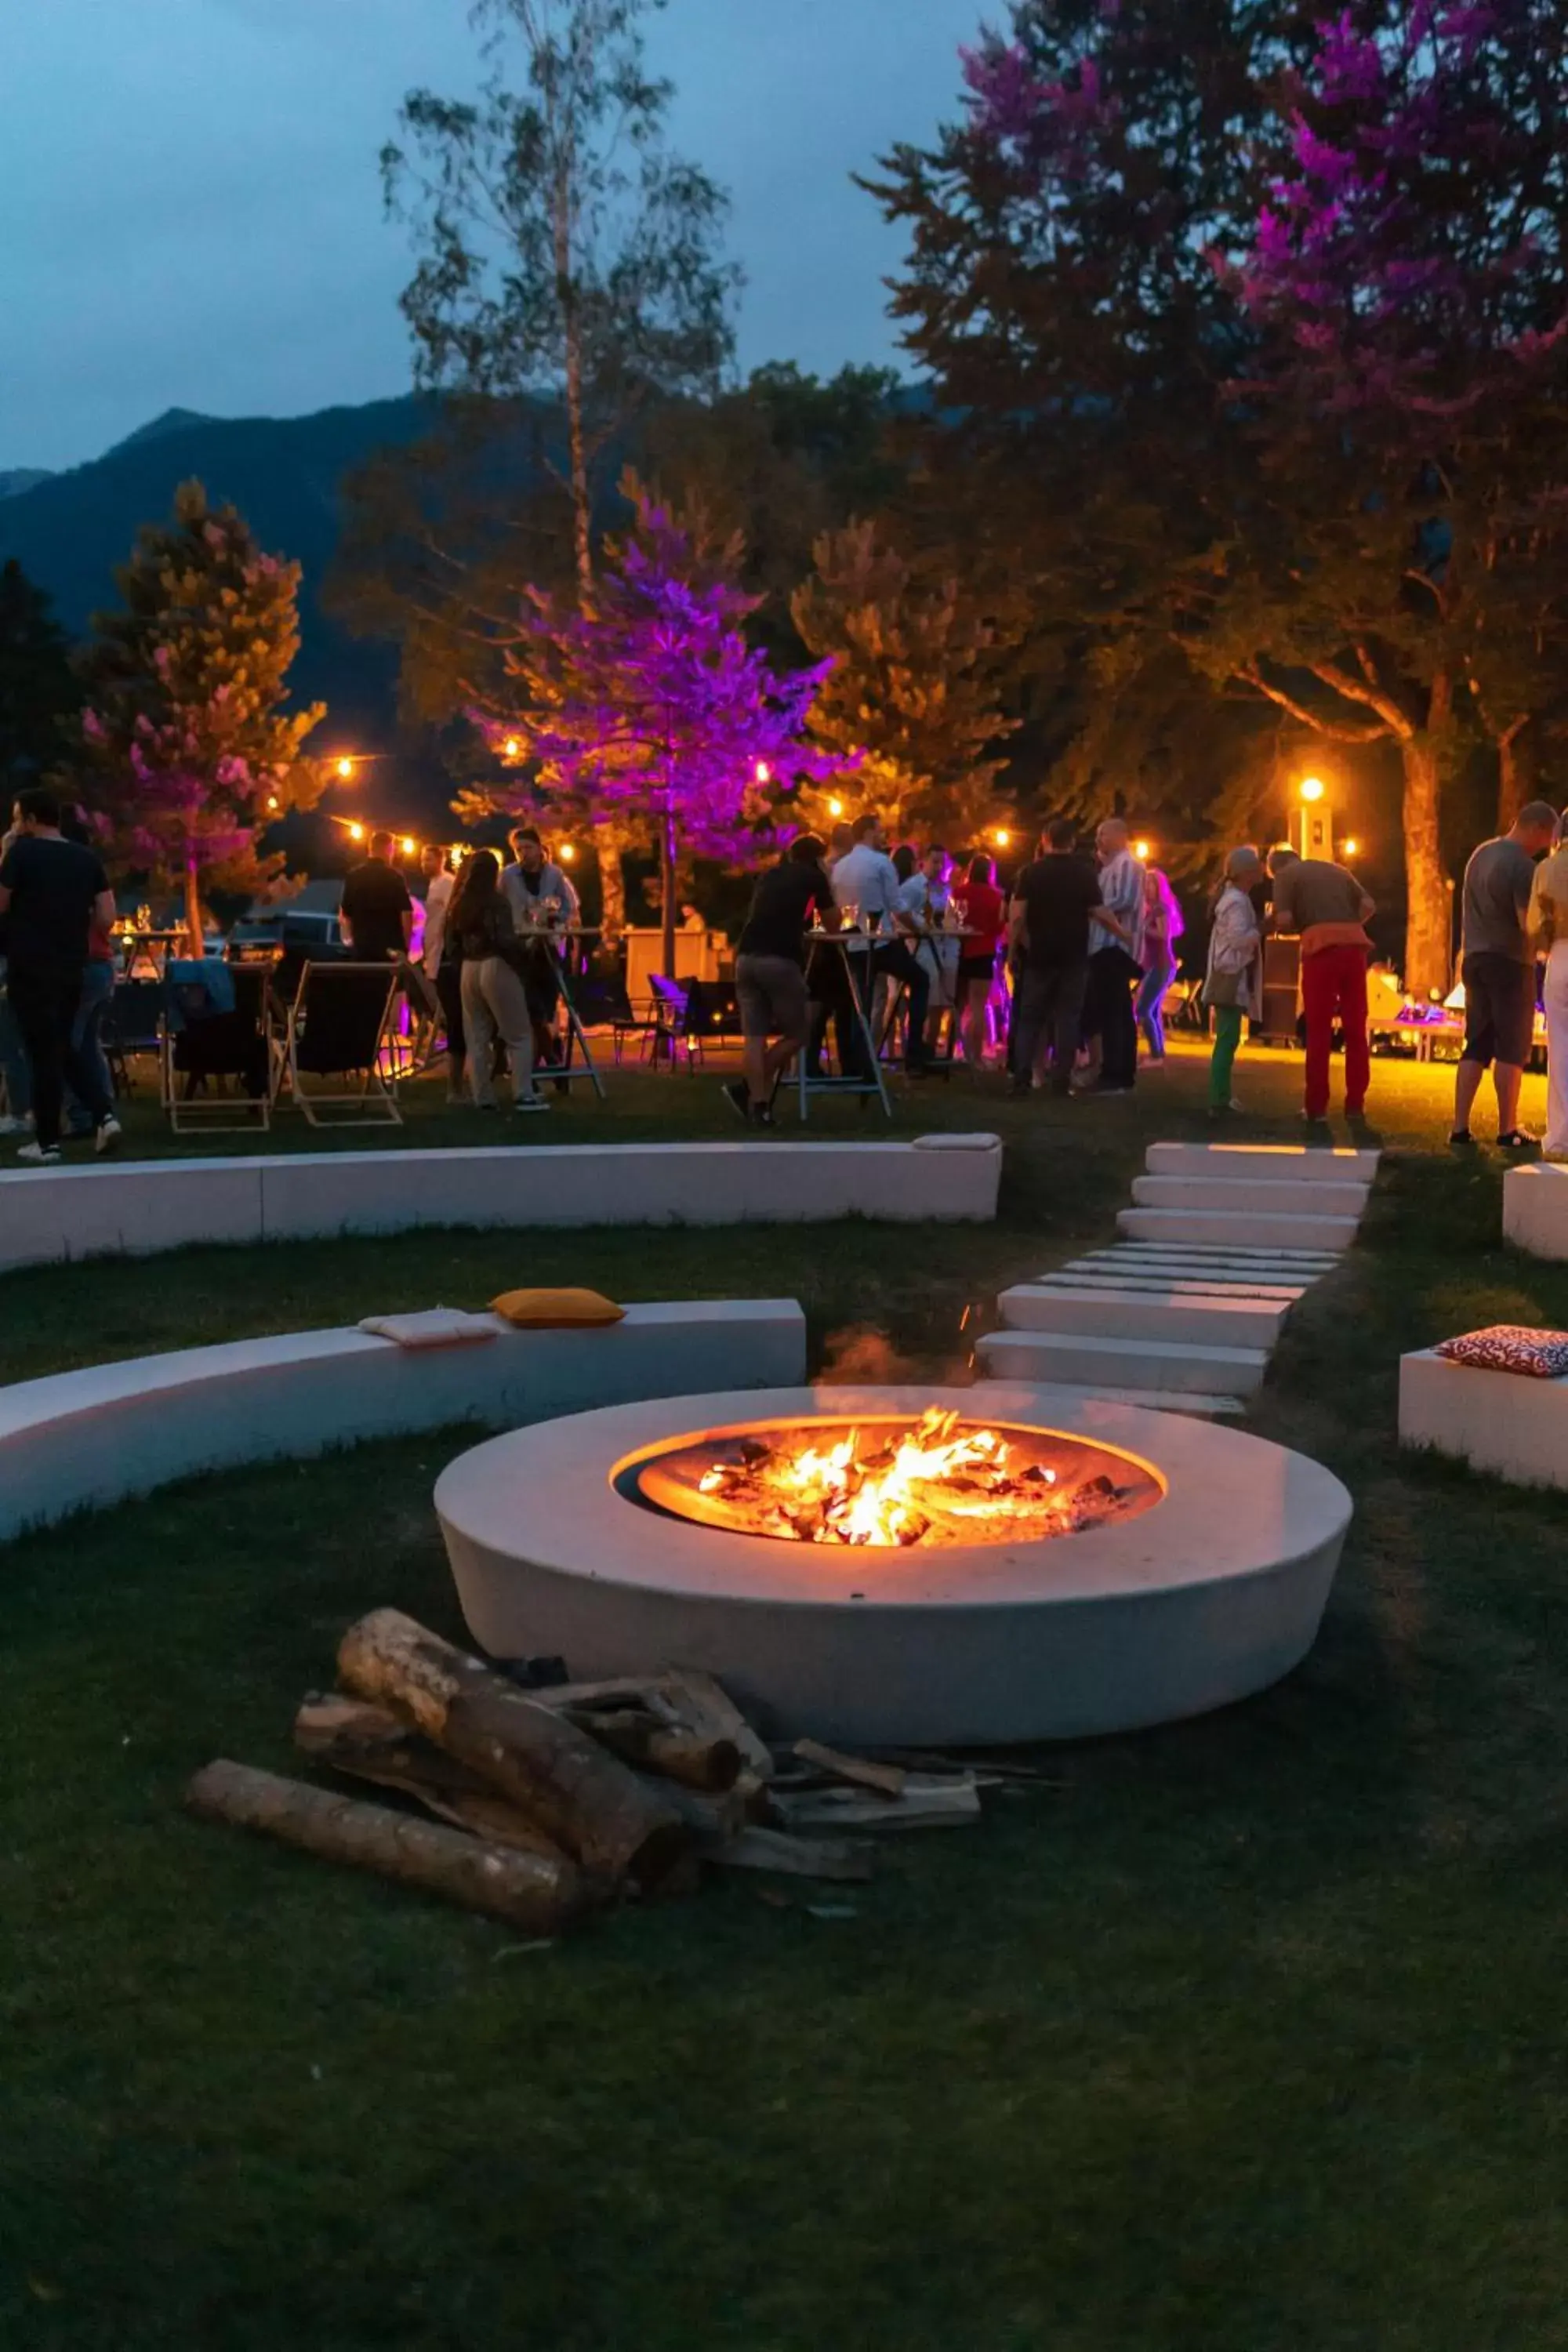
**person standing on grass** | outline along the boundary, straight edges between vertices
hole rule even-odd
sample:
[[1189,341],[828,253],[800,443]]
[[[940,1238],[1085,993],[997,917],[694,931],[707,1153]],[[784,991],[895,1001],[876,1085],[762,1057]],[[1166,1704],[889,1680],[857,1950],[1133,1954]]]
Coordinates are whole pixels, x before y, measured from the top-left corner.
[[447,1068],[447,1103],[452,1106],[463,1101],[466,1051],[460,993],[460,960],[447,949],[448,915],[457,878],[448,868],[447,852],[438,845],[427,844],[421,852],[421,862],[426,883],[421,961],[424,974],[438,1003],[445,1036]]
[[[861,929],[850,940],[848,960],[861,1005],[869,1013],[875,978],[884,974],[906,982],[909,1007],[905,1074],[913,1078],[926,1076],[924,1033],[930,993],[930,977],[911,951],[907,935],[913,926],[900,906],[900,885],[893,862],[886,852],[884,829],[880,816],[867,813],[854,822],[852,847],[834,865],[830,879],[837,907],[858,914]],[[857,1038],[855,1058],[858,1064],[863,1051]],[[868,1079],[873,1073],[858,1068],[854,1074]]]
[[482,849],[466,862],[447,910],[447,932],[461,961],[461,1003],[473,1101],[480,1110],[494,1110],[493,1047],[498,1033],[510,1055],[516,1109],[521,1112],[548,1112],[550,1107],[533,1081],[532,1024],[521,971],[530,946],[518,937],[512,912],[501,887],[500,861],[493,852]]
[[1225,877],[1216,890],[1202,1001],[1213,1014],[1214,1034],[1209,1069],[1208,1103],[1210,1118],[1219,1118],[1242,1108],[1232,1095],[1233,1068],[1246,1017],[1261,1017],[1262,940],[1258,916],[1251,895],[1264,877],[1264,866],[1257,850],[1249,845],[1232,849],[1226,861]]
[[1510,833],[1479,845],[1467,865],[1462,889],[1462,978],[1466,999],[1466,1034],[1456,1081],[1455,1113],[1450,1142],[1461,1148],[1471,1143],[1471,1113],[1486,1068],[1491,1066],[1498,1108],[1500,1148],[1528,1150],[1537,1140],[1517,1123],[1521,1081],[1533,1037],[1535,1006],[1534,960],[1528,929],[1538,860],[1551,847],[1557,832],[1557,814],[1543,801],[1523,806]]
[[997,950],[1006,924],[1008,901],[997,885],[994,861],[986,854],[978,854],[970,859],[965,880],[953,890],[963,929],[971,935],[962,941],[956,977],[958,1011],[965,1063],[977,1070],[984,1065],[988,1040],[990,998],[994,985]]
[[1078,854],[1076,826],[1070,819],[1059,818],[1050,824],[1040,842],[1038,856],[1017,876],[1009,911],[1009,951],[1017,967],[1014,1006],[1013,1097],[1027,1097],[1048,1044],[1054,1050],[1049,1090],[1059,1097],[1068,1097],[1089,983],[1090,917],[1102,908],[1101,879],[1090,859]]
[[1163,1068],[1166,1046],[1162,1008],[1176,972],[1175,943],[1184,929],[1181,910],[1169,878],[1161,869],[1152,866],[1145,869],[1141,943],[1142,974],[1134,997],[1134,1013],[1150,1067]]
[[1100,824],[1096,834],[1100,906],[1090,919],[1086,1031],[1100,1040],[1100,1068],[1091,1090],[1114,1096],[1132,1091],[1136,1078],[1138,1032],[1131,992],[1142,977],[1139,951],[1144,890],[1144,870],[1130,848],[1127,825],[1114,817]]
[[819,836],[808,833],[795,839],[784,859],[760,878],[738,943],[735,975],[743,1040],[743,1077],[724,1087],[724,1094],[743,1121],[771,1127],[773,1097],[778,1079],[796,1054],[806,1049],[811,1032],[811,1006],[805,973],[805,934],[816,925],[831,934],[839,929],[840,919],[824,862],[825,845]]
[[1535,869],[1527,927],[1531,954],[1546,958],[1543,998],[1548,1045],[1547,1123],[1542,1150],[1551,1158],[1568,1158],[1568,846],[1560,823],[1555,850]]
[[1371,944],[1363,927],[1376,910],[1374,902],[1350,869],[1328,860],[1307,859],[1282,846],[1271,852],[1268,866],[1273,880],[1272,929],[1300,935],[1301,994],[1306,1025],[1304,1118],[1314,1126],[1326,1120],[1330,1104],[1332,1032],[1337,1017],[1344,1041],[1344,1113],[1352,1121],[1363,1118],[1370,1079],[1366,972]]
[[99,1153],[112,1150],[122,1134],[112,1106],[89,1055],[72,1049],[73,1030],[83,991],[92,925],[106,934],[114,924],[114,901],[104,869],[93,849],[62,837],[60,803],[47,791],[33,790],[17,797],[15,813],[17,833],[0,865],[0,923],[6,941],[8,1000],[26,1053],[32,1082],[35,1138],[17,1152],[22,1163],[58,1166],[63,1094],[67,1078],[89,1117]]

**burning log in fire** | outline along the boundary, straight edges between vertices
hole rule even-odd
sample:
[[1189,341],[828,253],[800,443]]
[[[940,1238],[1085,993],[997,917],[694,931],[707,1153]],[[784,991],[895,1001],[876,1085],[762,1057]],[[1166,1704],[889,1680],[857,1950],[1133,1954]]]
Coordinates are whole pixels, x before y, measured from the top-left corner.
[[911,1429],[867,1432],[851,1425],[837,1442],[824,1444],[821,1433],[780,1432],[771,1444],[752,1435],[731,1440],[696,1481],[695,1496],[721,1507],[725,1525],[746,1525],[754,1533],[817,1544],[898,1547],[1009,1538],[1034,1540],[1079,1531],[1120,1515],[1122,1492],[1103,1474],[1072,1484],[1042,1461],[1017,1464],[1015,1446],[996,1430],[961,1424],[958,1412],[931,1409]]

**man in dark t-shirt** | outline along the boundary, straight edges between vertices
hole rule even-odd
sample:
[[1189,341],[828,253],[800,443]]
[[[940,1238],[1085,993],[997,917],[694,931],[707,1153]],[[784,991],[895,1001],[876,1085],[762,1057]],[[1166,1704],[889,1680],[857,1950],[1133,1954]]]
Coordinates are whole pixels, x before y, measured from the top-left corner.
[[1057,1096],[1068,1096],[1079,1040],[1089,968],[1090,913],[1113,929],[1121,929],[1104,911],[1099,874],[1091,860],[1078,854],[1076,825],[1066,818],[1053,820],[1040,844],[1040,856],[1016,877],[1010,908],[1009,946],[1015,967],[1015,1025],[1012,1095],[1028,1095],[1036,1065],[1048,1036],[1053,1051],[1050,1088]]
[[380,831],[371,837],[368,858],[350,871],[345,881],[340,917],[355,960],[363,962],[404,962],[412,938],[413,903],[406,883],[392,863],[395,845],[392,835]]
[[814,920],[837,932],[840,919],[823,862],[825,845],[819,837],[807,834],[795,839],[784,861],[761,877],[738,945],[735,979],[742,1027],[744,1079],[724,1090],[741,1118],[756,1124],[772,1124],[771,1102],[776,1081],[793,1056],[805,1046],[810,1030],[810,1003],[805,971],[805,939]]
[[89,955],[90,925],[107,931],[114,919],[114,902],[103,867],[89,846],[62,838],[59,803],[53,794],[39,789],[19,796],[14,808],[17,832],[0,866],[0,926],[5,940],[8,998],[30,1062],[36,1138],[18,1151],[20,1160],[36,1165],[58,1165],[63,1086],[68,1073],[74,1090],[90,1114],[99,1151],[110,1150],[121,1132],[100,1079],[84,1055],[73,1054],[71,1038]]

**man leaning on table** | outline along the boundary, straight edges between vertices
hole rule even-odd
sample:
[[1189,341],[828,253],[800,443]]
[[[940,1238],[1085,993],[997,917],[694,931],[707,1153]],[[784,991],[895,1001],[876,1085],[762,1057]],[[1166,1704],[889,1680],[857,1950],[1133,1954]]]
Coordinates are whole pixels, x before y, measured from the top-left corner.
[[841,913],[858,912],[862,934],[849,933],[846,942],[862,1003],[870,1006],[873,977],[883,972],[906,983],[909,1000],[906,1075],[916,1078],[927,1075],[924,1039],[931,988],[931,979],[909,943],[918,926],[900,904],[901,887],[892,859],[887,855],[882,820],[875,814],[865,814],[854,822],[852,847],[832,866],[830,878],[835,901]]

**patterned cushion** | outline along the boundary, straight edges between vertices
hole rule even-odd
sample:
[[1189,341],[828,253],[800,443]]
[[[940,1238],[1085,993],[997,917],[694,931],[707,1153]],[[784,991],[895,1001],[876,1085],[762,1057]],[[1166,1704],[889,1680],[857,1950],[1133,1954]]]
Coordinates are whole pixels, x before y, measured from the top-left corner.
[[1539,1379],[1554,1379],[1568,1374],[1568,1332],[1542,1330],[1518,1325],[1498,1325],[1441,1342],[1435,1352],[1445,1360],[1477,1368],[1505,1371]]

